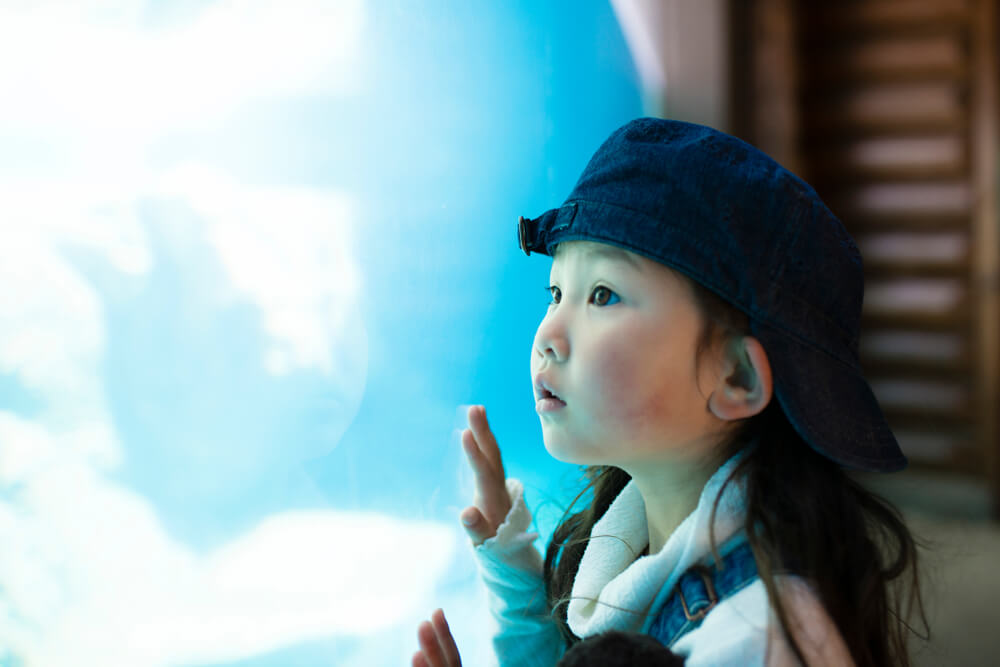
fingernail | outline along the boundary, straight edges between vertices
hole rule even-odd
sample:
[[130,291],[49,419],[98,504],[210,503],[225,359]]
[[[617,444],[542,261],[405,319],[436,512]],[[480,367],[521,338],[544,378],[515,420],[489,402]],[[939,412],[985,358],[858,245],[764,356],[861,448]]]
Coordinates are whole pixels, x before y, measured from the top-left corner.
[[473,516],[466,516],[462,515],[461,518],[461,522],[465,525],[470,527],[476,523],[476,518]]

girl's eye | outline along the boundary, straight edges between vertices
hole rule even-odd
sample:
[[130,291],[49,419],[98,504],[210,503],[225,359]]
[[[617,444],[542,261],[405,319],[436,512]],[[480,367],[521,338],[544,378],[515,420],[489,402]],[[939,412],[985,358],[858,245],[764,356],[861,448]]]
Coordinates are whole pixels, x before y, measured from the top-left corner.
[[[618,297],[613,291],[608,288],[604,286],[599,285],[594,289],[593,294],[596,295],[600,293],[607,293],[609,301],[613,295],[616,299]],[[599,303],[595,298],[595,303],[602,306],[609,305],[606,301]]]
[[[605,286],[600,285],[594,288],[593,295],[607,293],[607,300],[601,302],[599,298],[595,298],[595,304],[600,306],[609,305],[608,301],[613,297],[618,300],[617,294]],[[561,290],[556,286],[549,286],[545,289],[550,293],[552,300],[549,305],[558,304],[561,296]]]
[[545,288],[550,294],[551,299],[549,305],[553,305],[558,303],[557,294],[560,294],[559,288],[555,286],[549,286]]

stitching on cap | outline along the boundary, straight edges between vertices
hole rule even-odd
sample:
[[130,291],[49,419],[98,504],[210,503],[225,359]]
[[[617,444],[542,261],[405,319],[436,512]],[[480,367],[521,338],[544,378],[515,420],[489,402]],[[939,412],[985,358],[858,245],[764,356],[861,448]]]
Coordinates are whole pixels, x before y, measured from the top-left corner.
[[[551,228],[550,232],[553,233],[569,228],[575,220],[578,209],[578,205],[574,202],[565,204],[557,210],[556,217],[568,218],[565,222],[555,227]],[[562,213],[563,209],[570,209],[570,213],[563,215]]]

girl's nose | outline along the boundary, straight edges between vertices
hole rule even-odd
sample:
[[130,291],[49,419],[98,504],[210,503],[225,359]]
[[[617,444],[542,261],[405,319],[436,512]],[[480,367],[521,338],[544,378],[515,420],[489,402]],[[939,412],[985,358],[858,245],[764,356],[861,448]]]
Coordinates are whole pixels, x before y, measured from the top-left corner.
[[542,358],[549,357],[556,362],[561,362],[565,361],[568,355],[568,342],[564,330],[555,326],[550,322],[543,322],[536,333],[534,344],[534,354]]

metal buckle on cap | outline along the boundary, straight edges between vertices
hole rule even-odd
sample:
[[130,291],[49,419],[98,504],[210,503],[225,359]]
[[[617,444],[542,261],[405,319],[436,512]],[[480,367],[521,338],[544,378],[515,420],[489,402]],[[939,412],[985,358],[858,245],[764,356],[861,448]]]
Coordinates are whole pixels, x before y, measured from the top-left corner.
[[518,239],[520,248],[525,252],[527,256],[530,256],[529,233],[528,225],[529,225],[531,221],[523,216],[519,216],[518,225]]
[[691,569],[696,570],[701,577],[707,593],[709,600],[707,605],[694,614],[691,614],[682,590],[678,582],[677,590],[687,622],[698,621],[705,617],[716,605],[718,600],[712,580],[711,573],[703,566],[697,566]]

